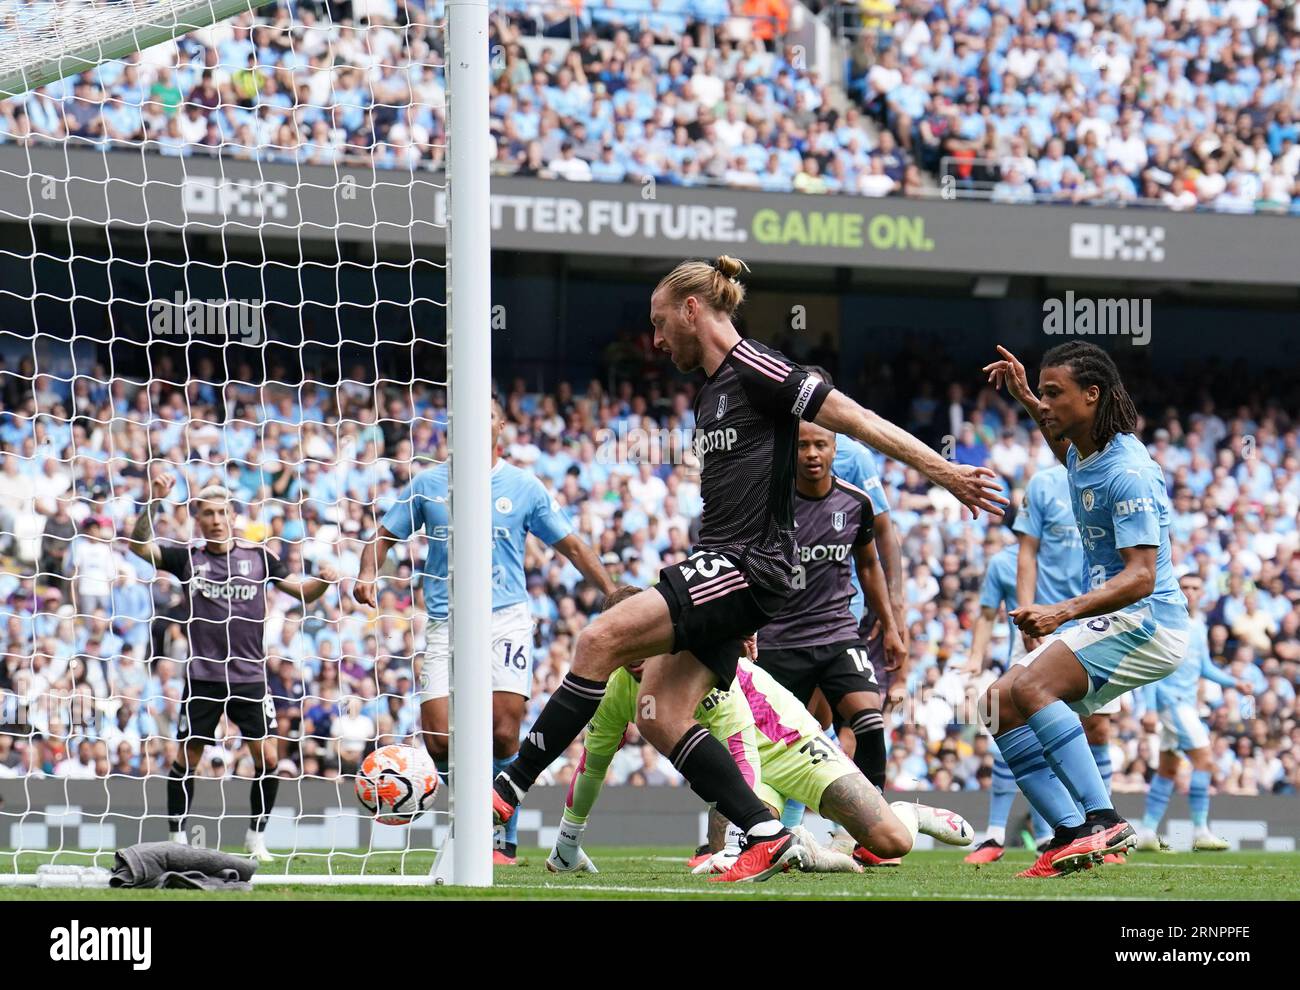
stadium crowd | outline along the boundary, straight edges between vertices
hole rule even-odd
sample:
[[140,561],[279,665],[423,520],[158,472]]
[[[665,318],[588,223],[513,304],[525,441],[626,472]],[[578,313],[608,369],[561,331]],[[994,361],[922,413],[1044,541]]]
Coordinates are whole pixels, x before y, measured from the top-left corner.
[[[352,367],[338,386],[251,386],[252,368],[232,368],[228,385],[211,361],[187,372],[161,360],[147,386],[106,375],[105,369],[35,368],[28,357],[0,370],[0,776],[94,777],[166,773],[173,759],[187,645],[177,583],[126,552],[125,536],[139,511],[151,458],[177,477],[176,488],[156,523],[159,540],[189,540],[188,498],[206,484],[222,482],[235,494],[240,538],[264,544],[296,572],[331,563],[345,579],[311,607],[271,590],[266,652],[285,776],[347,774],[370,747],[408,738],[419,724],[410,693],[424,618],[412,567],[420,566],[422,541],[411,542],[384,587],[376,614],[353,603],[350,592],[362,547],[411,474],[446,456],[444,393],[429,385],[374,381],[372,369]],[[1196,389],[1176,397],[1167,380],[1129,378],[1148,413],[1141,428],[1171,487],[1174,564],[1204,576],[1211,656],[1255,689],[1252,697],[1204,684],[1199,705],[1212,730],[1218,793],[1300,792],[1300,417],[1259,399],[1222,409]],[[508,421],[501,454],[540,478],[618,581],[646,586],[661,566],[686,554],[702,507],[690,444],[692,385],[675,378],[644,337],[628,334],[603,355],[612,389],[596,381],[539,395],[519,381],[503,388]],[[961,519],[957,504],[908,469],[884,460],[879,469],[902,542],[913,667],[907,704],[890,712],[889,776],[896,789],[987,789],[993,763],[971,708],[985,681],[963,675],[986,559],[1012,537],[1004,524]],[[954,458],[993,466],[1018,496],[1028,478],[1053,462],[1049,449],[1005,399],[927,351],[879,361],[856,385],[876,406],[928,441],[952,436]],[[599,594],[548,548],[529,541],[527,586],[536,628],[533,698],[527,726],[566,670],[575,637],[600,606]],[[1113,741],[1116,790],[1142,791],[1154,770],[1157,738],[1137,696],[1129,695]],[[637,737],[634,727],[610,772],[615,785],[677,784],[673,766]],[[246,745],[228,725],[221,744],[206,749],[201,774],[252,774]],[[548,781],[566,784],[578,760],[572,751],[549,771]],[[1008,625],[1000,621],[990,656],[1006,657]],[[798,342],[778,342],[806,359]],[[283,367],[267,380],[293,380]]]
[[[579,181],[717,184],[770,191],[886,195],[983,195],[1002,202],[1138,204],[1229,212],[1300,212],[1300,7],[1290,0],[1109,0],[1105,4],[1078,0],[865,0],[843,7],[844,85],[822,77],[802,46],[789,43],[789,0],[555,0],[505,0],[493,9],[491,119],[499,173]],[[260,11],[0,104],[0,141],[70,140],[98,147],[144,144],[167,156],[218,152],[263,161],[327,165],[350,162],[385,168],[440,168],[445,145],[441,2],[410,0],[280,3]]]

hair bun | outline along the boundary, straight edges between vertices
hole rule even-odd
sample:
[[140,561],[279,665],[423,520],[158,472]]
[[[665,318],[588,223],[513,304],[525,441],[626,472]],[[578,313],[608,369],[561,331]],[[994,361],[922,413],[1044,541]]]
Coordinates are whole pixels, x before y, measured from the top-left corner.
[[738,281],[738,277],[742,271],[749,271],[743,261],[727,255],[720,255],[714,261],[713,266],[719,273],[734,283]]

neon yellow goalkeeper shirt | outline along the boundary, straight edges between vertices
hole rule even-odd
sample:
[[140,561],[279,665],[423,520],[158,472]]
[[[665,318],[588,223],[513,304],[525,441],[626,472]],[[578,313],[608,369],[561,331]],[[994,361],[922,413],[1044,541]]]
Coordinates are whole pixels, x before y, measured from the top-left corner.
[[[608,679],[604,698],[588,726],[585,747],[589,755],[600,757],[612,757],[620,747],[628,725],[637,719],[640,684],[626,668],[620,668]],[[732,690],[725,691],[715,688],[697,707],[693,717],[716,738],[724,741],[744,732],[746,728],[754,725],[754,717],[742,693],[734,685]],[[639,703],[652,707],[654,699],[647,697]]]

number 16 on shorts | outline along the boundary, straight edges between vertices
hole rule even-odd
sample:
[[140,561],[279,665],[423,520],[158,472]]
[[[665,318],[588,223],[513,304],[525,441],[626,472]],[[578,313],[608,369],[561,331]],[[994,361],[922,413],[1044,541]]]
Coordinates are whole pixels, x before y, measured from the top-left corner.
[[524,645],[517,645],[509,640],[500,644],[502,655],[502,662],[507,671],[512,669],[522,671],[527,669],[528,663]]

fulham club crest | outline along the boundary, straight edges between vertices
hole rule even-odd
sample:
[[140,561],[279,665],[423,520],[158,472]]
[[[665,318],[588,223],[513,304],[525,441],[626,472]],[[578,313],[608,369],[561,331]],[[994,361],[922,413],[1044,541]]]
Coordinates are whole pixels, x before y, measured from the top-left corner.
[[726,394],[723,394],[719,397],[716,416],[718,420],[722,419],[726,411],[728,398]]
[[839,531],[843,529],[845,522],[845,513],[842,511],[835,511],[832,515],[832,526],[834,530]]
[[238,562],[238,570],[239,574],[246,576],[251,573],[251,560],[243,559]]
[[1095,498],[1094,491],[1089,488],[1083,490],[1081,497],[1082,505],[1085,511],[1092,511],[1095,503]]

